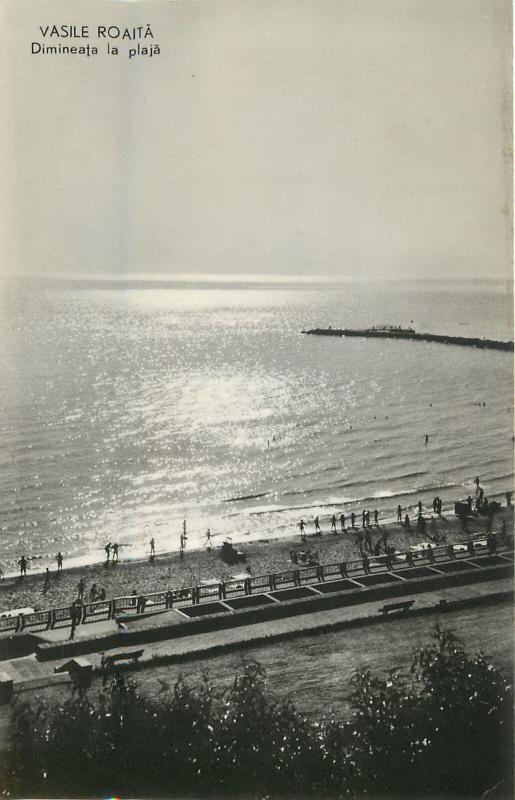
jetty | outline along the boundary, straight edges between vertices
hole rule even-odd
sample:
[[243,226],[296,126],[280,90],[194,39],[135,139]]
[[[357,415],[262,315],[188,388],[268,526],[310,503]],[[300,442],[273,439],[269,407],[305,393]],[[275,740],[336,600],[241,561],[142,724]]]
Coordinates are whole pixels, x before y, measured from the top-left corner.
[[302,334],[322,336],[354,337],[398,339],[438,343],[450,345],[507,351],[513,352],[515,344],[511,341],[504,341],[475,337],[454,336],[443,334],[420,333],[411,328],[406,328],[395,326],[383,326],[363,329],[335,328],[318,328],[302,331]]

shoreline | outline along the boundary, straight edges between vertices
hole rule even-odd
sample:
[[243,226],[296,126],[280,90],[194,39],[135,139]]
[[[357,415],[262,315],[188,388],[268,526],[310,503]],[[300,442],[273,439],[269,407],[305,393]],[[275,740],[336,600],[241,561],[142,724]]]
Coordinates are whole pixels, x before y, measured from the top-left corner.
[[[103,562],[66,568],[59,574],[53,570],[49,588],[44,590],[44,572],[31,572],[26,577],[4,578],[0,583],[0,612],[26,607],[38,610],[68,606],[76,598],[78,581],[82,579],[86,582],[84,597],[88,601],[91,587],[95,583],[98,591],[104,588],[108,599],[125,595],[155,592],[194,586],[205,580],[226,580],[232,575],[243,572],[249,565],[252,575],[260,575],[292,569],[290,556],[292,549],[317,552],[319,563],[329,563],[360,558],[356,536],[363,527],[335,533],[326,529],[320,537],[309,532],[305,542],[301,542],[299,533],[278,538],[260,539],[236,544],[246,554],[246,561],[230,566],[220,559],[220,547],[216,545],[209,551],[205,548],[186,549],[182,560],[178,552],[157,553],[152,561],[149,557],[121,560],[115,564]],[[422,535],[416,531],[416,520],[411,533],[394,520],[370,527],[373,544],[387,532],[388,542],[399,550],[406,550],[412,545],[428,539],[427,533]],[[452,513],[444,511],[441,517],[435,517],[438,535],[446,534],[448,544],[466,539],[459,519]],[[509,532],[513,532],[513,508],[504,507],[494,516],[493,531],[498,532],[504,520]],[[486,517],[473,517],[468,520],[471,535],[485,531]]]

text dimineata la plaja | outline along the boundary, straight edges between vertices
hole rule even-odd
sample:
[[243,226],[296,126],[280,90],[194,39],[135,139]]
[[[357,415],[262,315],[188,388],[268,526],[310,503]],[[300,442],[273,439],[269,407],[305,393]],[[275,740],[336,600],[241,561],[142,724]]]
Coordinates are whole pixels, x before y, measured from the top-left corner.
[[122,27],[115,25],[61,25],[49,24],[39,26],[38,41],[31,41],[31,53],[35,55],[78,55],[90,57],[104,54],[115,57],[120,55],[126,56],[130,59],[143,56],[152,57],[160,54],[160,46],[154,40],[154,34],[150,24],[133,27]]

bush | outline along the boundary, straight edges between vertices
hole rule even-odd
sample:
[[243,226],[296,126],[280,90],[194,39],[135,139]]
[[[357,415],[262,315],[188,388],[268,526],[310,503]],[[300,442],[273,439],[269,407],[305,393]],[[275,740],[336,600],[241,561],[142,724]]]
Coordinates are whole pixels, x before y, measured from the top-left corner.
[[227,797],[360,797],[365,795],[421,797],[480,796],[482,792],[510,773],[512,750],[512,686],[482,653],[470,658],[451,633],[436,628],[433,642],[415,652],[409,675],[392,672],[377,678],[365,670],[358,671],[353,678],[353,717],[345,722],[336,720],[314,723],[295,710],[290,701],[275,698],[267,688],[264,669],[254,661],[244,662],[231,687],[224,691],[215,689],[207,677],[194,689],[181,678],[171,688],[165,684],[156,698],[141,697],[136,684],[122,673],[106,675],[94,700],[78,689],[55,709],[42,699],[33,704],[14,702],[10,743],[2,772],[3,792],[18,796],[65,797],[120,795],[124,796]]

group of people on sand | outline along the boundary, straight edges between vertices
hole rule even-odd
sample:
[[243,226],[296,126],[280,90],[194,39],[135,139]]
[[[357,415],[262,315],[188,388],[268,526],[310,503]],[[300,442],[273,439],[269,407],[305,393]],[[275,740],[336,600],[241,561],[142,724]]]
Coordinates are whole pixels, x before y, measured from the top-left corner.
[[104,546],[104,550],[106,554],[106,563],[109,563],[110,559],[113,564],[119,561],[119,549],[120,545],[117,543],[113,543],[109,542]]
[[[330,519],[331,525],[331,532],[337,535],[338,531],[337,523],[339,520],[341,533],[347,531],[346,522],[346,515],[342,512],[339,516],[338,520],[334,513]],[[366,528],[371,526],[371,513],[367,510],[362,510],[362,527]],[[305,541],[306,537],[306,523],[302,518],[298,524],[301,536],[301,541]],[[313,521],[315,531],[315,535],[319,536],[323,535],[318,514]],[[356,515],[353,511],[350,515],[350,530],[356,530]],[[374,512],[374,525],[379,528],[379,512],[376,508]]]
[[[96,583],[93,583],[89,591],[89,603],[93,603],[99,601],[104,601],[106,598],[106,590],[103,588],[98,588]],[[86,584],[85,579],[81,577],[77,586],[77,600],[81,601],[81,603],[85,603],[85,594]]]
[[[29,563],[29,559],[23,554],[20,559],[16,562],[19,566],[20,570],[20,577],[24,578],[27,574],[27,570]],[[61,552],[58,552],[55,558],[57,565],[57,574],[61,573],[63,566],[63,556]],[[48,576],[48,580],[49,582],[50,572],[48,567],[46,570],[46,576]]]

